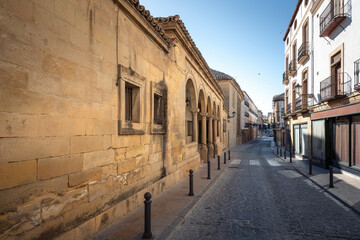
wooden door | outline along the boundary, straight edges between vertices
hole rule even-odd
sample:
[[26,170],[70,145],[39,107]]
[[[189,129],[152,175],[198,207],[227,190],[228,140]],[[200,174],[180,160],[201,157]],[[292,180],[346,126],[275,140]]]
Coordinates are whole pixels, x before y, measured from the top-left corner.
[[352,151],[352,165],[360,168],[360,116],[355,116],[357,117],[353,117],[352,127],[351,131],[352,135],[351,140],[352,138],[352,145],[351,143]]
[[335,72],[336,70],[336,81],[337,91],[337,95],[342,95],[343,91],[343,87],[341,73],[341,64],[339,63],[334,67],[336,68]]

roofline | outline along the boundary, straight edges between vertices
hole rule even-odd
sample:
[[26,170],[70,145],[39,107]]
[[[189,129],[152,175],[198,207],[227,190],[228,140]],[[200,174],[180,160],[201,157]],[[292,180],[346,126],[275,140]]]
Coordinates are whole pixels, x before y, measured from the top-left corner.
[[[207,63],[202,54],[196,45],[194,41],[190,35],[179,15],[173,15],[175,16],[163,17],[159,17],[155,18],[156,22],[161,26],[164,31],[175,31],[175,33],[178,33],[177,36],[181,37],[181,41],[185,41],[191,46],[185,46],[186,49],[199,64],[203,70],[205,74],[213,85],[222,99],[225,99],[225,96],[218,83],[215,77],[212,73],[210,68]],[[173,24],[175,24],[175,28]]]
[[302,0],[298,0],[298,2],[294,11],[288,27],[285,34],[283,38],[283,41],[285,41],[289,32],[290,32],[290,29],[295,19],[297,13],[299,9],[302,2]]

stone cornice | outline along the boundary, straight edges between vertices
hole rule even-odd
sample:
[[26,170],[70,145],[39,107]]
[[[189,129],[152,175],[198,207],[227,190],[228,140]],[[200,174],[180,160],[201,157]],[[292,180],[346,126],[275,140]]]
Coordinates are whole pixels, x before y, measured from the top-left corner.
[[175,32],[189,52],[198,63],[201,67],[206,75],[213,85],[217,90],[219,94],[223,99],[225,98],[224,94],[221,89],[215,78],[211,72],[210,68],[199,50],[196,45],[186,28],[179,15],[174,15],[176,16],[162,17],[155,18],[155,19],[165,31],[168,30],[175,30]]
[[[131,14],[130,15],[130,16],[143,26],[142,27],[142,28],[147,31],[154,36],[151,36],[159,43],[161,47],[168,51],[174,44],[171,38],[165,33],[164,29],[160,26],[152,15],[151,15],[149,10],[146,10],[144,6],[140,4],[139,0],[112,0],[120,7],[121,7]],[[137,16],[131,13],[129,7],[133,10],[138,13]],[[147,25],[147,27],[145,26],[143,25]],[[152,30],[151,32],[148,30]]]

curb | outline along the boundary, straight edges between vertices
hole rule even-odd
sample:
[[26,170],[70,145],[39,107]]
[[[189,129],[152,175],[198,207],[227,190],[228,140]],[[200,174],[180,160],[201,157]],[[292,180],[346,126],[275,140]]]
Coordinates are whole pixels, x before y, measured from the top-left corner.
[[[304,173],[292,164],[290,164],[298,173],[306,178],[316,185],[318,187],[323,190],[337,201],[339,202],[359,216],[360,216],[360,211],[355,208],[348,203],[340,197],[338,196],[334,193],[329,191],[330,190],[324,187],[318,182],[309,176],[305,173]],[[274,156],[276,157],[287,163],[291,163],[286,161],[286,160],[279,156],[275,153],[273,148],[271,146]]]

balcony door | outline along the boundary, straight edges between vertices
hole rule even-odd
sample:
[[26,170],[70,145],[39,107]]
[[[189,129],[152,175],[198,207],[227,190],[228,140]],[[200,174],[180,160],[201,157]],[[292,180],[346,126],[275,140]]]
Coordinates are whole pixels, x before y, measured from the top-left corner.
[[308,89],[308,73],[306,70],[303,74],[302,92],[302,109],[307,109],[308,97],[307,99]]
[[333,11],[332,11],[334,15],[334,17],[338,16],[339,15],[343,15],[343,11],[344,1],[342,0],[333,0],[332,3]]
[[341,63],[341,52],[339,52],[332,57],[331,58],[332,65],[331,66],[331,96],[333,97],[339,95],[341,95],[340,94],[342,90],[342,85],[341,74],[342,70]]

